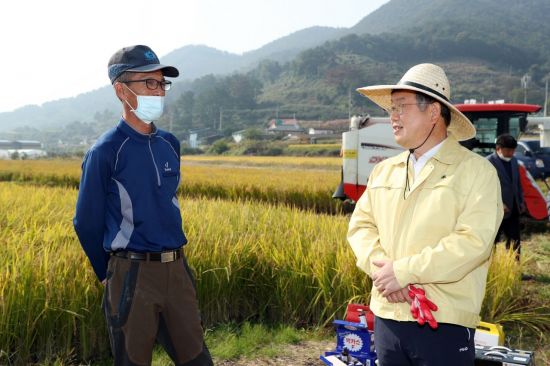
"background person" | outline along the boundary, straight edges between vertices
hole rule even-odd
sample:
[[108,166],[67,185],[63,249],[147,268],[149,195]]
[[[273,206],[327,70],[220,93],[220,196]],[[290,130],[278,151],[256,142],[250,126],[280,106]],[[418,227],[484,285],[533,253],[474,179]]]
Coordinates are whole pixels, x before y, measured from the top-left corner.
[[[375,315],[375,347],[381,366],[423,365],[472,366],[475,358],[474,333],[479,321],[493,241],[502,217],[502,203],[496,171],[484,158],[461,146],[458,141],[475,137],[475,128],[467,118],[450,103],[450,85],[443,70],[434,64],[421,64],[410,68],[397,85],[379,85],[357,89],[389,113],[396,143],[408,150],[376,165],[369,178],[366,190],[359,200],[349,223],[348,240],[357,258],[357,265],[373,279],[370,306]],[[419,326],[413,317],[409,307],[408,285],[420,286],[439,309],[433,314],[440,326],[435,330],[427,326]]]
[[515,138],[508,134],[499,135],[496,141],[496,152],[486,157],[497,170],[501,188],[504,213],[504,218],[499,228],[495,241],[499,241],[502,233],[506,235],[506,248],[509,249],[512,241],[513,250],[516,251],[516,257],[519,261],[521,248],[520,237],[520,214],[525,211],[525,206],[522,188],[520,181],[520,176],[518,162],[514,155],[517,146],[517,142]]
[[176,365],[195,366],[213,365],[211,358],[205,345],[192,274],[187,264],[182,247],[187,241],[182,228],[182,220],[176,193],[180,180],[180,144],[173,135],[156,127],[153,122],[159,118],[163,111],[165,93],[172,85],[164,77],[176,77],[180,74],[175,67],[162,65],[153,51],[147,46],[137,45],[120,49],[109,60],[108,73],[115,92],[122,105],[122,117],[116,126],[102,135],[86,154],[82,166],[82,174],[74,221],[75,230],[98,278],[105,286],[103,306],[107,323],[115,365],[150,365],[155,339],[163,346]]

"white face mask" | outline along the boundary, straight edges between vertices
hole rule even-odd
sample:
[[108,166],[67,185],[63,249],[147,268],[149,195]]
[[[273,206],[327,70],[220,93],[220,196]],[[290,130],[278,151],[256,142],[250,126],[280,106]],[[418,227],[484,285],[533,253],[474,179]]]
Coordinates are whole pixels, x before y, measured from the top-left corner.
[[133,113],[142,121],[149,124],[153,121],[158,120],[163,113],[164,103],[164,96],[148,96],[138,95],[131,90],[131,89],[124,84],[128,90],[130,90],[137,98],[137,108],[133,109],[131,105],[125,100],[128,105]]
[[512,157],[506,157],[501,154],[503,153],[497,152],[498,157],[502,160],[506,162],[510,162],[512,159]]

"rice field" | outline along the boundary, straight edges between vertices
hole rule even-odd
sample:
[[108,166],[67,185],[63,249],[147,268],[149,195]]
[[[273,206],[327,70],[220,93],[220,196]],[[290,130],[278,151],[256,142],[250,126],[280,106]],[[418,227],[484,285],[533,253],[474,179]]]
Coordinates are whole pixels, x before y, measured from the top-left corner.
[[[223,324],[244,322],[305,327],[327,325],[336,317],[342,317],[347,302],[368,302],[370,282],[355,266],[353,254],[345,239],[348,217],[341,215],[326,215],[297,205],[243,197],[241,193],[219,199],[212,192],[188,196],[183,188],[180,199],[184,227],[189,240],[186,253],[197,280],[197,290],[204,322],[207,327]],[[74,185],[62,183],[79,177],[79,161],[0,161],[0,176],[13,182],[0,182],[0,345],[0,364],[24,364],[54,360],[77,363],[109,354],[107,336],[100,308],[102,291],[72,229],[72,220],[77,193]],[[520,279],[525,268],[514,260],[514,254],[499,246],[493,255],[481,318],[533,335],[539,343],[550,329],[550,307],[535,289],[524,287]],[[228,191],[240,185],[254,188],[263,185],[296,192],[324,185],[320,176],[328,171],[319,169],[295,169],[289,176],[286,169],[259,167],[243,167],[230,166],[184,166],[183,178],[209,189],[218,184]],[[530,245],[548,247],[547,235],[532,236]],[[540,263],[546,263],[547,252],[542,252]],[[59,179],[52,183],[45,176]],[[17,180],[17,174],[27,177]],[[310,185],[303,182],[311,178]]]
[[[340,171],[330,168],[334,162],[326,158],[313,158],[311,163],[306,163],[306,158],[273,158],[276,163],[271,167],[266,165],[269,160],[265,157],[254,157],[229,159],[234,157],[222,157],[215,166],[211,165],[212,157],[202,157],[202,159],[188,161],[185,156],[182,161],[180,195],[187,198],[192,197],[218,198],[232,200],[245,200],[283,205],[324,213],[339,213],[342,209],[341,203],[331,198],[332,194],[340,181]],[[79,188],[81,160],[30,160],[22,161],[0,160],[0,181],[28,182],[41,185]],[[324,166],[330,167],[327,169],[320,169]],[[302,168],[307,166],[315,168]]]
[[[186,250],[197,277],[199,298],[205,325],[247,320],[271,323],[318,324],[327,321],[350,299],[365,301],[367,284],[355,266],[350,251],[345,243],[346,217],[323,215],[265,204],[202,199],[190,199],[182,202],[184,225],[190,242]],[[4,242],[0,249],[0,319],[0,347],[5,357],[16,356],[25,360],[33,358],[43,359],[52,354],[69,355],[75,353],[83,359],[106,350],[106,335],[100,310],[101,290],[73,232],[71,223],[77,191],[73,189],[30,186],[0,182],[0,236]]]
[[[279,156],[275,157],[263,156],[219,156],[194,155],[181,157],[183,165],[196,164],[225,165],[231,165],[273,168],[278,167],[288,169],[311,169],[334,170],[339,172],[341,167],[342,159],[338,157],[299,157]],[[337,145],[331,144],[318,144],[317,146],[321,148],[335,147]],[[302,145],[290,145],[290,147],[296,148]]]

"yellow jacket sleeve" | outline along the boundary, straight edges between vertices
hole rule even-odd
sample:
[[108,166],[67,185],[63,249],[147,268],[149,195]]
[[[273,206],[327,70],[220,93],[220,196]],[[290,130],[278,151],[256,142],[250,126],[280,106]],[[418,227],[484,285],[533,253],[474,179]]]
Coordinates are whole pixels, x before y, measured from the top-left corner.
[[367,189],[357,203],[354,211],[350,220],[347,238],[357,258],[357,266],[365,272],[372,278],[373,270],[378,268],[372,264],[372,261],[382,259],[388,259],[387,255],[380,244],[380,239],[378,229],[374,219],[369,194],[369,190]]

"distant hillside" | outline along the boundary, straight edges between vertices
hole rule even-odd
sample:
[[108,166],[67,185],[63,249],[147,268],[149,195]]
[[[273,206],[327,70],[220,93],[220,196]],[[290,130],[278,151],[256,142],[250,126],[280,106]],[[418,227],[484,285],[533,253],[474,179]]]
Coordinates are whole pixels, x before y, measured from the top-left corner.
[[220,92],[229,79],[218,78],[210,90],[197,91],[194,95],[189,94],[185,104],[192,106],[194,101],[203,107],[186,108],[188,115],[181,124],[182,128],[216,125],[216,119],[223,113],[225,131],[260,125],[275,115],[304,119],[321,120],[346,117],[350,113],[369,113],[378,115],[383,112],[354,91],[358,87],[375,84],[395,83],[410,66],[424,62],[436,63],[444,67],[452,83],[452,101],[456,103],[472,98],[482,101],[501,99],[516,102],[524,102],[524,92],[519,81],[526,72],[533,78],[526,96],[529,103],[544,104],[544,77],[550,74],[550,54],[544,41],[550,37],[549,27],[544,14],[550,14],[547,1],[529,0],[518,5],[510,0],[495,1],[491,0],[463,1],[437,0],[392,0],[347,31],[342,29],[340,34],[351,33],[301,52],[297,57],[288,63],[264,62],[247,74],[262,84],[261,91],[249,105],[254,105],[254,112],[235,107],[236,94],[220,99]]
[[550,36],[550,1],[546,0],[434,0],[392,0],[371,13],[350,29],[351,33],[362,34],[373,34],[388,33],[407,34],[413,29],[428,29],[432,32],[439,33],[444,32],[449,36],[461,36],[461,32],[469,35],[475,34],[476,38],[487,40],[517,47],[526,45],[546,55],[550,54],[550,44],[548,40]]
[[[453,102],[459,102],[466,98],[475,98],[479,100],[500,99],[523,102],[523,91],[520,87],[520,77],[528,72],[532,78],[528,95],[529,102],[543,104],[543,80],[550,72],[550,23],[546,19],[550,13],[550,0],[460,0],[392,0],[348,29],[313,27],[297,32],[272,42],[257,50],[237,55],[203,46],[185,46],[161,58],[162,62],[176,65],[183,72],[168,100],[169,114],[161,123],[174,127],[182,137],[189,128],[217,125],[222,118],[225,132],[260,125],[275,113],[314,119],[344,118],[350,112],[379,112],[353,89],[369,84],[395,82],[412,65],[422,62],[434,62],[445,66],[453,84]],[[109,86],[76,97],[48,103],[40,107],[28,106],[11,113],[0,113],[0,130],[26,125],[43,126],[61,125],[76,121],[89,122],[96,120],[97,114],[111,108],[118,113],[119,106]]]
[[[202,45],[190,45],[179,48],[162,57],[161,62],[175,65],[181,72],[180,79],[191,80],[210,74],[222,75],[241,70],[248,70],[254,68],[262,59],[268,59],[283,62],[291,60],[301,51],[320,44],[341,34],[341,29],[326,27],[312,27],[296,32],[269,43],[259,49],[248,52],[241,56]],[[119,107],[118,102],[112,96],[111,87],[106,87],[79,95],[73,98],[69,98],[48,102],[41,106],[32,105],[23,107],[11,112],[0,113],[0,131],[13,129],[22,126],[44,127],[59,126],[75,121],[90,121],[96,113],[106,109],[118,111]],[[185,87],[179,87],[181,92],[185,91]]]
[[171,52],[162,58],[162,62],[175,65],[182,71],[182,77],[186,79],[195,79],[208,74],[216,74],[221,75],[240,70],[253,68],[260,60],[267,59],[282,62],[290,61],[301,51],[321,44],[326,41],[334,38],[343,33],[341,29],[326,27],[310,27],[280,38],[265,45],[258,49],[239,55],[218,50],[202,45],[185,46]]
[[55,101],[47,102],[40,106],[34,105],[30,105],[17,109],[12,112],[6,112],[0,113],[0,131],[5,130],[9,130],[23,126],[31,126],[37,128],[53,128],[76,121],[92,121],[95,114],[104,110],[119,110],[119,104],[110,86],[106,86],[92,91],[77,95],[76,97],[60,99]]
[[189,79],[191,80],[207,74],[225,74],[234,71],[241,67],[242,63],[242,58],[241,56],[202,45],[192,45],[180,48],[171,52],[162,58],[163,63],[176,66],[180,71],[180,78]]
[[493,29],[493,34],[505,28],[509,28],[508,34],[516,32],[521,36],[539,31],[540,27],[548,28],[547,19],[550,9],[550,3],[546,0],[524,0],[520,1],[508,0],[392,0],[368,15],[350,29],[355,33],[364,33],[377,34],[385,32],[400,32],[419,25],[425,24],[431,20],[442,21],[457,21],[464,22],[472,19],[479,20],[491,25],[500,24],[497,29]]
[[267,59],[280,62],[286,62],[291,60],[300,52],[306,49],[317,46],[327,41],[338,38],[347,32],[347,28],[341,28],[321,27],[317,26],[308,28],[298,31],[269,43],[262,47],[256,50],[244,53],[243,56],[245,67],[264,59]]

